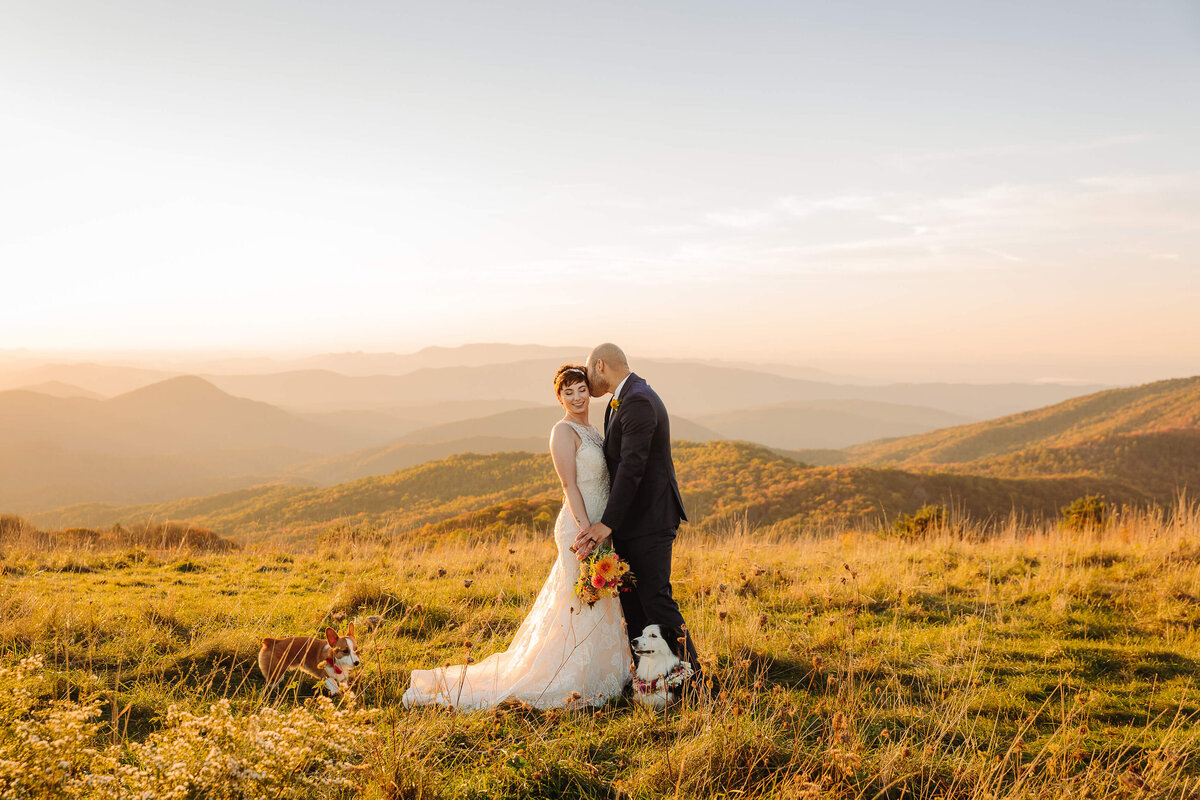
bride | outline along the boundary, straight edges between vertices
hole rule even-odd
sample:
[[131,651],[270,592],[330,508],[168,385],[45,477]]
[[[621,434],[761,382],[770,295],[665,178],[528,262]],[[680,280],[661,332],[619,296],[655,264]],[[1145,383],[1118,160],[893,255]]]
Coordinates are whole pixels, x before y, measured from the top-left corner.
[[590,607],[572,595],[580,564],[571,548],[579,531],[601,518],[608,500],[609,480],[601,435],[588,421],[590,395],[584,368],[568,364],[557,371],[554,381],[555,392],[566,414],[551,430],[550,449],[554,465],[564,488],[564,502],[553,531],[558,555],[531,609],[519,627],[508,650],[490,656],[475,664],[413,671],[403,699],[404,706],[439,705],[466,710],[487,708],[512,699],[541,708],[599,705],[620,694],[629,677],[631,658],[619,599],[606,596]]

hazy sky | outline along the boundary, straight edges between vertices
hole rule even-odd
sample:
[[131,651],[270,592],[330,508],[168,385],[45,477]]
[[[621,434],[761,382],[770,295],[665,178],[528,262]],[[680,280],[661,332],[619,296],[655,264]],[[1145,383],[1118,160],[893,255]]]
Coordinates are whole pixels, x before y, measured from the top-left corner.
[[1033,376],[1117,380],[1200,372],[1200,5],[1187,2],[603,2],[39,2],[5,2],[0,37],[0,264],[3,280],[0,348],[170,348],[409,349],[474,341],[572,342],[611,339],[656,355],[768,358],[859,372],[873,364],[925,378],[940,370],[997,365]]

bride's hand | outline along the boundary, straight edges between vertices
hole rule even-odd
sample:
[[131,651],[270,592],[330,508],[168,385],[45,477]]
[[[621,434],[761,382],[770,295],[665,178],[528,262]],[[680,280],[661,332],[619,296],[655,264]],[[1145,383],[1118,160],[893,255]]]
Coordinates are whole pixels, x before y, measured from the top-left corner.
[[577,554],[577,559],[582,560],[596,550],[601,542],[611,534],[611,529],[602,523],[595,523],[580,532],[575,541],[573,549]]
[[593,526],[590,525],[585,528],[581,529],[570,549],[577,554],[578,559],[581,560],[587,556],[590,551],[592,545],[592,541],[589,534]]

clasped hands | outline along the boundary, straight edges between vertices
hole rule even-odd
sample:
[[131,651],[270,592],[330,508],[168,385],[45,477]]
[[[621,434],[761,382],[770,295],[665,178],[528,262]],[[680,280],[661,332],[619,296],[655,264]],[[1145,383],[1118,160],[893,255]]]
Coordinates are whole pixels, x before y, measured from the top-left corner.
[[594,523],[580,531],[571,549],[577,554],[577,559],[581,561],[587,557],[597,549],[602,541],[612,534],[612,530],[602,523]]

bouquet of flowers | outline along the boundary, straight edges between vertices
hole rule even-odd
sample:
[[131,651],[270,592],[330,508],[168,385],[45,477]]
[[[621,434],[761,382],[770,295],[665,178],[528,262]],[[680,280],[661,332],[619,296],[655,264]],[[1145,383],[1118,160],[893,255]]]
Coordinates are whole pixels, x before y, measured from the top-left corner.
[[620,559],[609,544],[606,544],[580,562],[580,572],[573,593],[590,607],[603,597],[616,597],[623,583],[632,582],[634,576],[630,573],[628,563]]

